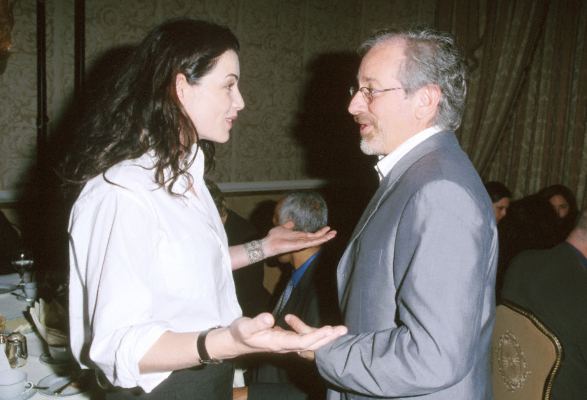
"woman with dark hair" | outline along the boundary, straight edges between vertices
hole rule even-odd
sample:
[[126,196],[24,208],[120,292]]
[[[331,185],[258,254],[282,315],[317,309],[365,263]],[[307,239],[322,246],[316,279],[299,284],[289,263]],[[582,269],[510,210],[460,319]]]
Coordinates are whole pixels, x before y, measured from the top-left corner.
[[554,210],[558,217],[557,230],[559,234],[559,242],[565,240],[568,235],[575,226],[577,217],[579,212],[575,196],[573,192],[567,187],[561,184],[556,184],[544,188],[538,192],[538,195],[549,202]]
[[491,181],[485,183],[485,187],[491,199],[497,224],[505,217],[511,201],[512,195],[511,191],[502,183],[497,181]]
[[81,189],[70,215],[70,339],[74,356],[82,366],[96,369],[107,387],[106,398],[150,398],[231,399],[233,369],[230,363],[221,361],[243,354],[266,351],[285,352],[313,349],[343,334],[345,327],[323,327],[317,334],[303,335],[273,329],[274,319],[267,312],[252,319],[240,317],[231,271],[273,255],[323,243],[335,235],[327,227],[312,235],[280,227],[274,229],[264,239],[229,248],[221,220],[203,178],[205,165],[210,165],[213,153],[212,142],[224,143],[244,103],[238,87],[239,77],[238,40],[227,28],[201,21],[181,19],[166,22],[154,29],[133,52],[108,92],[89,112],[78,136],[77,150],[66,161],[67,180]]

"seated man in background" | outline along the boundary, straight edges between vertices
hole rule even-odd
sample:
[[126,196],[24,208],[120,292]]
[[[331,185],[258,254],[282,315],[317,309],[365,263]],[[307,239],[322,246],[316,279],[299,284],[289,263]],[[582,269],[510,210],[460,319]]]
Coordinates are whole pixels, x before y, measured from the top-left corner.
[[[284,318],[286,314],[294,314],[313,326],[321,326],[334,323],[340,320],[337,304],[334,275],[328,276],[332,270],[321,263],[321,246],[317,246],[279,256],[279,262],[290,264],[293,268],[290,279],[277,301],[273,311],[277,325],[285,329],[290,329]],[[295,355],[262,355],[257,358],[257,365],[250,369],[249,387],[234,389],[234,399],[247,399],[251,400],[266,399],[325,399],[326,388],[316,368],[315,364],[301,358]],[[274,225],[281,225],[291,220],[295,224],[294,230],[314,232],[327,224],[328,208],[322,196],[314,192],[295,192],[286,196],[277,203],[274,216]]]
[[563,359],[552,388],[552,399],[584,399],[587,392],[587,321],[586,305],[587,301],[587,208],[580,214],[578,222],[565,241],[550,249],[542,250],[531,250],[522,253],[514,259],[506,274],[502,294],[502,299],[510,301],[533,313],[539,320],[557,336],[563,346]]
[[[243,312],[243,316],[252,317],[269,310],[269,304],[270,294],[263,285],[264,277],[264,266],[262,261],[237,270],[233,271],[233,276],[235,283],[237,298]],[[246,243],[260,238],[254,226],[248,221],[229,208],[228,208],[223,194],[217,185],[210,180],[206,179],[206,184],[218,210],[227,235],[229,246]]]

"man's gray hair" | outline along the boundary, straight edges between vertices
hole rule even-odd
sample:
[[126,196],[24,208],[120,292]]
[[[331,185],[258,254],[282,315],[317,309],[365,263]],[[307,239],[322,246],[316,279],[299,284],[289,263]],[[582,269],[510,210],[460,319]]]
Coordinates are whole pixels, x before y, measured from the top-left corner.
[[279,224],[283,224],[291,220],[295,225],[293,230],[307,232],[315,232],[328,224],[328,211],[326,203],[322,196],[315,192],[294,192],[289,194],[281,201],[281,205],[279,211]]
[[434,123],[444,129],[456,130],[460,126],[465,103],[466,91],[466,69],[464,60],[457,48],[453,38],[450,34],[429,29],[418,29],[399,31],[390,29],[377,32],[363,43],[359,49],[359,54],[364,55],[372,48],[382,43],[392,40],[400,40],[406,42],[405,53],[407,60],[400,69],[398,79],[401,83],[406,93],[408,94],[429,84],[435,84],[439,86],[442,94],[439,104],[439,108]]

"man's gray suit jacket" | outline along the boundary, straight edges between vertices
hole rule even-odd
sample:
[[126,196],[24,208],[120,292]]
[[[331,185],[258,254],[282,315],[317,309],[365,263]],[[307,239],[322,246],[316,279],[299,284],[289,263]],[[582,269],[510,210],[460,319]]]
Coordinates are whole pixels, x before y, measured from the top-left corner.
[[316,362],[321,375],[336,388],[329,391],[328,399],[407,398],[460,400],[491,399],[490,346],[495,307],[494,291],[497,255],[497,234],[490,200],[479,177],[467,156],[461,149],[453,132],[446,131],[433,135],[406,154],[382,181],[359,221],[338,266],[338,294],[345,325],[349,328],[349,333],[317,351]]

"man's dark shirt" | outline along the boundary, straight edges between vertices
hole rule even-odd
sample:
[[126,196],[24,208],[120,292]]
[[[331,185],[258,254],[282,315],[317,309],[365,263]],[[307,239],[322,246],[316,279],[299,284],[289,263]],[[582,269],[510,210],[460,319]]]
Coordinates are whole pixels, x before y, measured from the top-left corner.
[[587,260],[579,251],[566,241],[550,249],[544,250],[531,250],[522,253],[514,259],[505,277],[502,298],[519,305],[535,314],[538,319],[557,336],[563,346],[563,358],[560,369],[553,382],[552,395],[553,400],[564,400],[585,399],[587,392],[587,270]]

